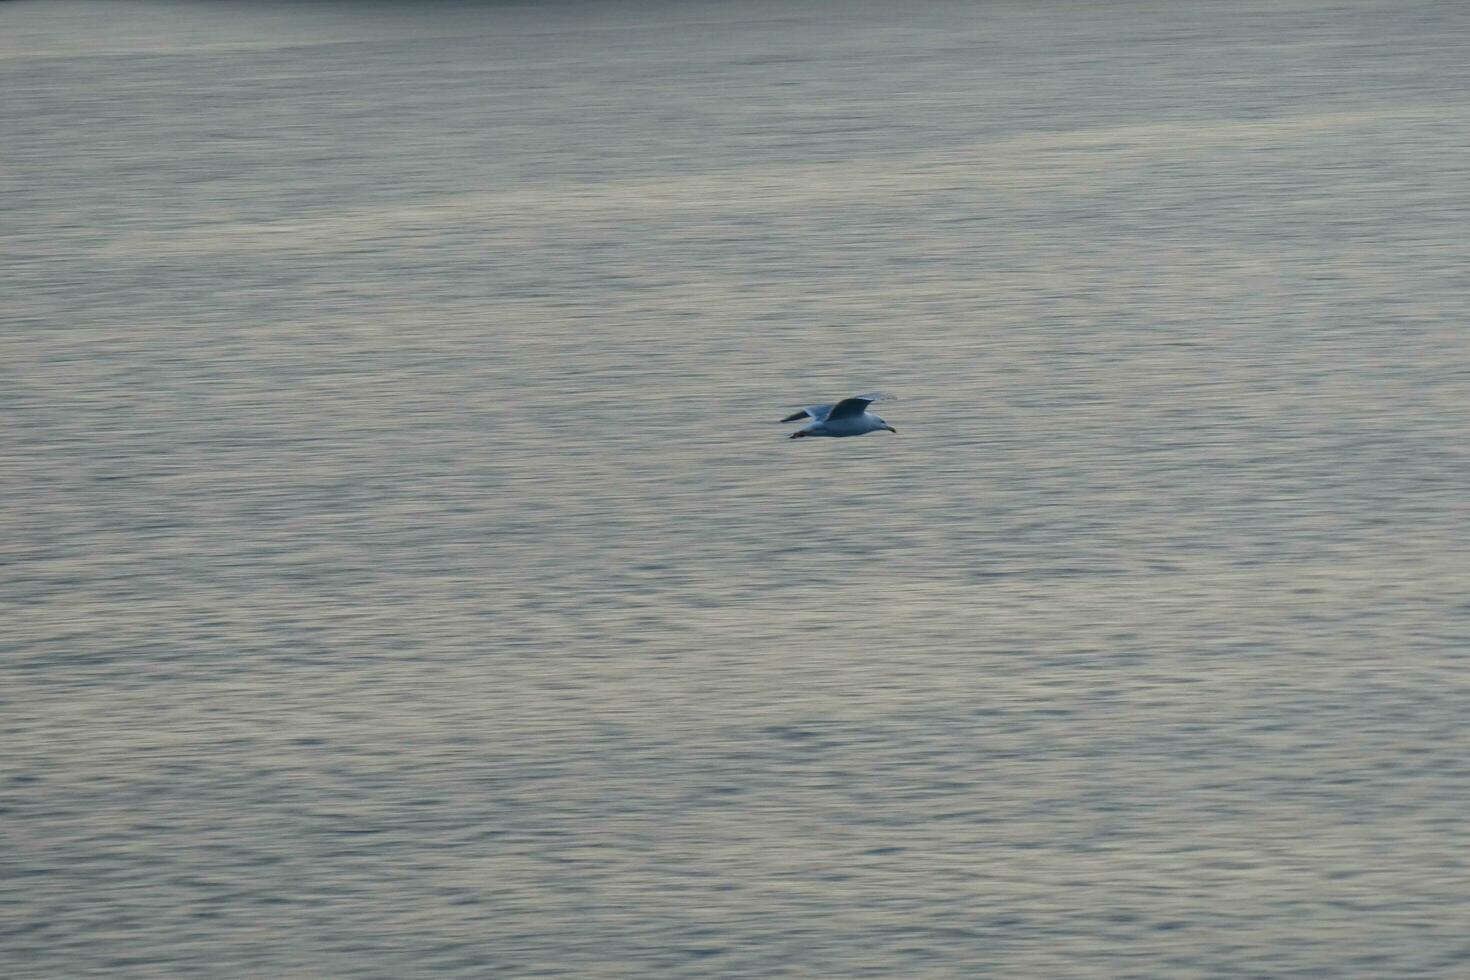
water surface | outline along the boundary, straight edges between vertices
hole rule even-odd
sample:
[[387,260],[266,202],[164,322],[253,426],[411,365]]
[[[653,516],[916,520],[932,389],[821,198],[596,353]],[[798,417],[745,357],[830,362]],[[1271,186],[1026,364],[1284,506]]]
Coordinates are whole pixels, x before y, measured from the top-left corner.
[[[1470,966],[1468,506],[1470,17],[1456,2],[733,4],[370,5],[49,1],[0,8],[4,295],[0,725],[5,748],[0,950],[10,977],[135,976],[1462,976]],[[902,396],[882,410],[901,434],[790,442],[776,420],[798,405],[882,386]]]

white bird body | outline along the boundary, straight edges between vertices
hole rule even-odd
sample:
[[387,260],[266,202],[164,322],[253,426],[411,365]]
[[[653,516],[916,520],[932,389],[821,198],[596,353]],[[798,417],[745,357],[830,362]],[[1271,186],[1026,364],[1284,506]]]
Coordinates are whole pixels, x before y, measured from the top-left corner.
[[811,421],[792,434],[789,438],[816,437],[841,437],[856,436],[881,430],[897,433],[895,429],[880,417],[867,411],[870,403],[885,397],[877,392],[843,399],[835,404],[808,406],[782,420],[787,423],[809,417]]

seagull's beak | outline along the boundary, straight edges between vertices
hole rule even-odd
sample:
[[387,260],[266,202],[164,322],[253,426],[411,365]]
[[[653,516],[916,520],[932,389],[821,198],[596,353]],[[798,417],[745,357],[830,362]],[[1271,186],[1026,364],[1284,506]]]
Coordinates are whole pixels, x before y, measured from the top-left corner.
[[886,425],[885,428],[892,433],[897,434],[898,430],[890,425]]

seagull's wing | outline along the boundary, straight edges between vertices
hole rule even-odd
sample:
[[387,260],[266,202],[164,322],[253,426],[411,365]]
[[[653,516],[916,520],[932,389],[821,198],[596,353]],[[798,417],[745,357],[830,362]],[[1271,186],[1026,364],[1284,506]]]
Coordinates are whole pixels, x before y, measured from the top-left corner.
[[800,420],[804,418],[810,418],[814,420],[824,420],[832,410],[834,406],[830,405],[824,405],[808,406],[797,412],[781,420],[783,422],[791,422]]
[[882,392],[871,392],[862,395],[845,398],[834,405],[826,417],[827,420],[835,420],[862,415],[871,403],[886,397]]

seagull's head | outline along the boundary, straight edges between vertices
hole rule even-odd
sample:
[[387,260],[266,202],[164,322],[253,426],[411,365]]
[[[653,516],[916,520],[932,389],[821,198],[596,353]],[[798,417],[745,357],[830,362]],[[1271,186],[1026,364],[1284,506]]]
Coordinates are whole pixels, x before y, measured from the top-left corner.
[[880,428],[888,431],[896,435],[898,430],[886,422],[880,419]]

